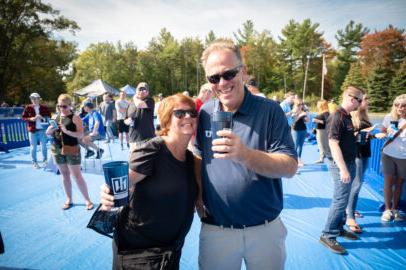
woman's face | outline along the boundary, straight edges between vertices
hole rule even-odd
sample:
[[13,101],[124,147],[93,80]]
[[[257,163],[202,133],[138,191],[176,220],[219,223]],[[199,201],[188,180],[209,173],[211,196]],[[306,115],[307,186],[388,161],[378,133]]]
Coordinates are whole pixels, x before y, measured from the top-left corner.
[[405,116],[406,118],[406,100],[404,99],[402,99],[398,101],[395,101],[394,105],[396,109],[396,113],[400,116],[404,118]]
[[365,95],[364,94],[362,102],[360,106],[362,109],[367,109],[368,107],[369,102],[368,101],[368,97],[369,96]]
[[58,101],[57,106],[58,110],[60,111],[61,115],[69,115],[70,113],[70,107],[71,107],[69,103],[64,101]]
[[169,126],[169,131],[168,135],[172,134],[181,135],[187,135],[191,136],[195,133],[197,124],[197,116],[198,114],[196,110],[191,108],[188,104],[180,103],[174,107],[171,118],[171,122]]

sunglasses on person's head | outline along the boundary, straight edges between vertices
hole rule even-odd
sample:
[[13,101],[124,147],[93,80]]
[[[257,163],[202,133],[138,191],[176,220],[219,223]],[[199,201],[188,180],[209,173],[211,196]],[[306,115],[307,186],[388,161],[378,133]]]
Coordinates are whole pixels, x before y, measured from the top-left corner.
[[62,109],[60,108],[65,109],[66,109],[70,106],[66,105],[57,105],[57,108]]
[[394,106],[397,107],[405,107],[406,105],[406,103],[395,103]]
[[197,110],[191,109],[187,110],[179,109],[173,111],[173,115],[179,119],[183,119],[186,115],[187,113],[191,118],[195,118],[199,115],[198,114]]
[[362,103],[362,98],[356,97],[358,96],[348,95],[358,101],[358,103]]
[[207,80],[211,83],[214,84],[218,84],[222,78],[227,81],[232,80],[237,75],[240,70],[241,66],[236,67],[236,68],[228,70],[221,74],[216,74],[209,76],[207,76]]

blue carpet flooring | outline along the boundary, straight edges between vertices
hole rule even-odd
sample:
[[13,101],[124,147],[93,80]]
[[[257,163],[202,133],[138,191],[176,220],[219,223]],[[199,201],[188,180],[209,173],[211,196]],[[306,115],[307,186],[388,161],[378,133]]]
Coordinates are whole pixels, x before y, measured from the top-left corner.
[[[59,175],[42,170],[36,170],[31,167],[28,148],[20,148],[7,153],[0,153],[0,229],[5,245],[5,253],[0,256],[0,269],[111,269],[112,254],[111,249],[111,240],[85,228],[93,212],[85,210],[84,201],[75,185],[73,185],[74,207],[66,211],[60,210],[65,198]],[[284,186],[284,207],[282,218],[288,228],[286,269],[406,269],[406,233],[405,222],[381,224],[378,208],[382,201],[382,192],[376,183],[382,180],[371,174],[367,174],[365,183],[361,191],[358,208],[365,217],[357,220],[364,230],[360,241],[339,240],[348,251],[348,255],[335,255],[317,242],[327,217],[332,195],[332,183],[326,165],[312,165],[313,160],[318,159],[317,145],[305,145],[303,152],[305,165],[293,178],[283,180]],[[200,222],[197,215],[185,242],[181,263],[181,269],[198,269],[197,264]],[[87,161],[87,171],[83,173],[88,185],[90,196],[95,203],[99,201],[99,191],[104,179],[100,172],[100,162]],[[128,150],[120,151],[119,144],[111,144],[113,160],[127,160]],[[102,162],[109,162],[108,157],[104,157]],[[375,185],[369,185],[369,180]]]

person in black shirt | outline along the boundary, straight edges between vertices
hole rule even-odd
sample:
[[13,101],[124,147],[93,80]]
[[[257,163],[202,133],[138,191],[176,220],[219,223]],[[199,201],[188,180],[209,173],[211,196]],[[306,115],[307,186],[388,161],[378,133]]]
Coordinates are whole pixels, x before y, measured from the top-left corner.
[[307,114],[304,110],[304,104],[302,100],[298,98],[297,97],[294,101],[294,106],[292,112],[293,121],[292,128],[292,135],[295,145],[295,149],[298,155],[298,167],[302,167],[304,164],[301,159],[302,151],[307,131],[306,122],[308,122],[308,119]]
[[360,218],[360,214],[355,211],[358,199],[358,197],[363,181],[364,173],[368,166],[368,161],[371,154],[371,146],[370,139],[373,137],[368,134],[371,130],[372,125],[369,119],[367,111],[368,111],[368,97],[365,93],[361,104],[358,108],[358,110],[352,112],[351,114],[355,132],[357,145],[356,170],[356,175],[353,181],[350,194],[346,212],[347,214],[347,218],[346,223],[350,230],[356,233],[361,233],[362,231],[361,227],[357,224],[355,220],[357,213]]
[[136,93],[133,98],[133,102],[129,106],[127,112],[127,118],[125,121],[126,124],[130,126],[129,135],[129,139],[130,145],[134,145],[134,143],[141,142],[148,139],[155,137],[155,130],[153,122],[153,117],[155,104],[153,99],[149,95],[149,88],[148,83],[142,82],[137,85]]
[[319,241],[334,253],[343,254],[347,252],[335,239],[340,236],[352,240],[359,240],[357,235],[344,229],[346,218],[345,212],[350,194],[353,179],[355,178],[356,170],[355,160],[357,155],[357,148],[356,139],[354,133],[354,127],[351,118],[350,112],[356,110],[362,102],[363,92],[359,89],[350,85],[343,93],[343,100],[340,107],[328,118],[328,133],[330,150],[332,155],[330,162],[329,168],[334,184],[334,192],[326,224]]
[[67,210],[73,206],[72,199],[72,190],[71,175],[73,175],[76,181],[78,187],[86,202],[86,209],[91,210],[94,206],[89,197],[87,185],[81,173],[81,159],[79,143],[78,139],[83,136],[83,125],[80,116],[72,114],[71,99],[70,95],[63,94],[58,97],[57,104],[58,115],[54,121],[58,126],[49,125],[46,134],[53,137],[53,143],[51,146],[51,150],[54,160],[57,165],[62,177],[63,184],[67,199],[66,200],[62,207],[63,210]]
[[313,120],[316,124],[316,137],[319,150],[320,157],[319,160],[315,161],[316,165],[318,163],[324,163],[324,158],[329,157],[331,158],[330,150],[328,144],[328,137],[326,128],[327,120],[330,114],[329,113],[328,104],[326,100],[320,100],[317,102],[317,106],[319,113]]
[[[198,115],[194,100],[181,94],[177,94],[163,99],[158,111],[158,115],[161,125],[160,136],[138,144],[136,148],[130,154],[130,167],[129,171],[130,187],[130,201],[120,214],[118,227],[114,236],[113,247],[113,269],[120,269],[126,267],[141,267],[135,262],[123,266],[123,254],[131,254],[131,250],[146,250],[150,248],[163,248],[172,247],[175,253],[166,267],[157,269],[179,269],[179,265],[183,243],[193,221],[194,206],[197,195],[197,184],[194,172],[194,158],[192,153],[187,149],[188,143],[196,129]],[[114,197],[109,194],[109,188],[104,184],[101,196],[102,209],[109,211],[114,204]],[[153,262],[153,258],[144,257],[149,264]],[[155,269],[150,266],[141,269]]]

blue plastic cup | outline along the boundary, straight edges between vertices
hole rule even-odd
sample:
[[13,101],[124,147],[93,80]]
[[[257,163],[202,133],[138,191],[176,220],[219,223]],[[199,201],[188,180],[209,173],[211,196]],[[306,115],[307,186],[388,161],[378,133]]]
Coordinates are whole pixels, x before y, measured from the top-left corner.
[[114,207],[119,207],[124,206],[128,204],[129,190],[129,185],[128,174],[129,166],[128,162],[124,161],[113,161],[115,162],[110,162],[103,164],[103,168],[105,179],[106,184],[110,187],[110,192],[114,197]]
[[217,131],[224,130],[222,129],[227,129],[231,130],[232,128],[232,118],[233,112],[216,111],[214,112],[213,113],[211,126],[212,128],[212,138],[213,140],[219,138],[219,136],[217,136]]

